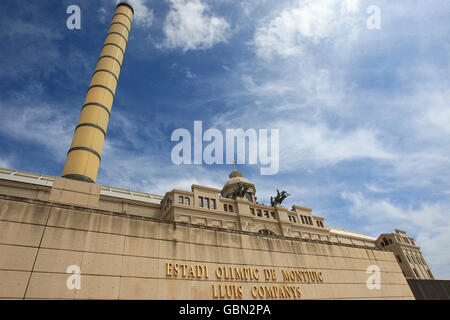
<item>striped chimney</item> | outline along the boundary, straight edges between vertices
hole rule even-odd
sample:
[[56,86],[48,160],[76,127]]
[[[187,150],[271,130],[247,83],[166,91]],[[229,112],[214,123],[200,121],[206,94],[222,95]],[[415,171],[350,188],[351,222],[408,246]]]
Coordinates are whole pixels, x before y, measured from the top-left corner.
[[131,5],[125,2],[121,2],[117,6],[109,29],[94,73],[82,108],[80,117],[74,133],[73,140],[69,150],[63,172],[62,177],[94,183],[96,182],[104,142],[106,137],[106,133],[120,72],[131,27],[134,11]]

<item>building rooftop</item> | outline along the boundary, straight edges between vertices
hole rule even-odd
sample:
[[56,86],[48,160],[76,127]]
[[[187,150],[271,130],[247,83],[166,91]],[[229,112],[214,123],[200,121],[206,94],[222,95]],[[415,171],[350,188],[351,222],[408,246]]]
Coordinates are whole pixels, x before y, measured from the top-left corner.
[[[139,201],[149,203],[160,204],[164,197],[163,196],[121,188],[106,186],[101,186],[101,191],[100,195],[116,198]],[[20,171],[8,169],[0,168],[0,180],[6,180],[37,185],[44,186],[52,188],[55,177],[44,175]],[[376,238],[357,232],[342,229],[335,227],[330,227],[330,232],[338,235],[362,239],[360,240],[376,241]],[[309,208],[304,208],[310,210]],[[230,179],[236,178],[234,177]]]
[[353,237],[357,237],[369,240],[375,241],[377,238],[372,237],[358,232],[351,231],[338,228],[334,227],[330,227],[330,233],[340,234],[341,235],[345,235]]
[[[102,186],[100,195],[106,196],[150,203],[159,204],[163,198],[163,196],[142,192],[134,191],[128,189],[106,186]],[[33,184],[43,186],[47,186],[51,188],[53,184],[55,177],[8,169],[0,168],[0,179],[18,182]]]

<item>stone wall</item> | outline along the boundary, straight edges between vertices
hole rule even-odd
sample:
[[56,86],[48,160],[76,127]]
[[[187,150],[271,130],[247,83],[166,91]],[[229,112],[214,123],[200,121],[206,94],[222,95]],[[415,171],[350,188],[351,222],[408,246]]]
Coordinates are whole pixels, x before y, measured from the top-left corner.
[[[140,217],[96,209],[89,209],[44,201],[0,195],[0,298],[40,299],[214,299],[226,294],[228,288],[231,298],[252,299],[260,293],[277,292],[276,298],[300,299],[378,299],[382,298],[409,299],[414,298],[393,253],[366,247],[281,237],[271,237],[250,233],[176,223],[163,222],[151,217]],[[368,290],[366,282],[369,275],[366,271],[370,265],[377,265],[381,271],[381,289]],[[71,274],[65,273],[70,265],[79,265],[81,272],[81,289],[68,290],[66,283]],[[226,270],[245,270],[258,275],[259,280],[242,278],[226,279]],[[284,279],[282,272],[286,275],[292,274],[303,275],[301,279]],[[208,277],[199,274],[196,268],[208,270]],[[177,263],[180,272],[175,276],[174,267]],[[270,280],[265,279],[266,274],[270,276]]]

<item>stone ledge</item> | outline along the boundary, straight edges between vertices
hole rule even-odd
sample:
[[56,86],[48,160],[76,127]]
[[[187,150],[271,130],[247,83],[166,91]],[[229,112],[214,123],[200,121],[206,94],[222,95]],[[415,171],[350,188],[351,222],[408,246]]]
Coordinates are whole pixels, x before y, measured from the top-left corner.
[[79,206],[91,208],[99,208],[99,204],[101,185],[85,182],[58,177],[54,181],[49,197],[49,201],[55,203],[59,203]]

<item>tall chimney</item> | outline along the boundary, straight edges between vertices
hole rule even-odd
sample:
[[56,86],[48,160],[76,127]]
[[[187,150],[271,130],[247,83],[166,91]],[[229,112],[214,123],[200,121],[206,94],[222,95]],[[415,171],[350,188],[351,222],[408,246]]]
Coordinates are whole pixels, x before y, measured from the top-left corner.
[[131,5],[125,2],[122,2],[117,5],[115,13],[104,43],[103,47],[84,102],[78,124],[75,130],[73,140],[69,150],[63,172],[61,177],[94,183],[96,182],[102,151],[111,110],[120,72],[131,27],[134,11]]

